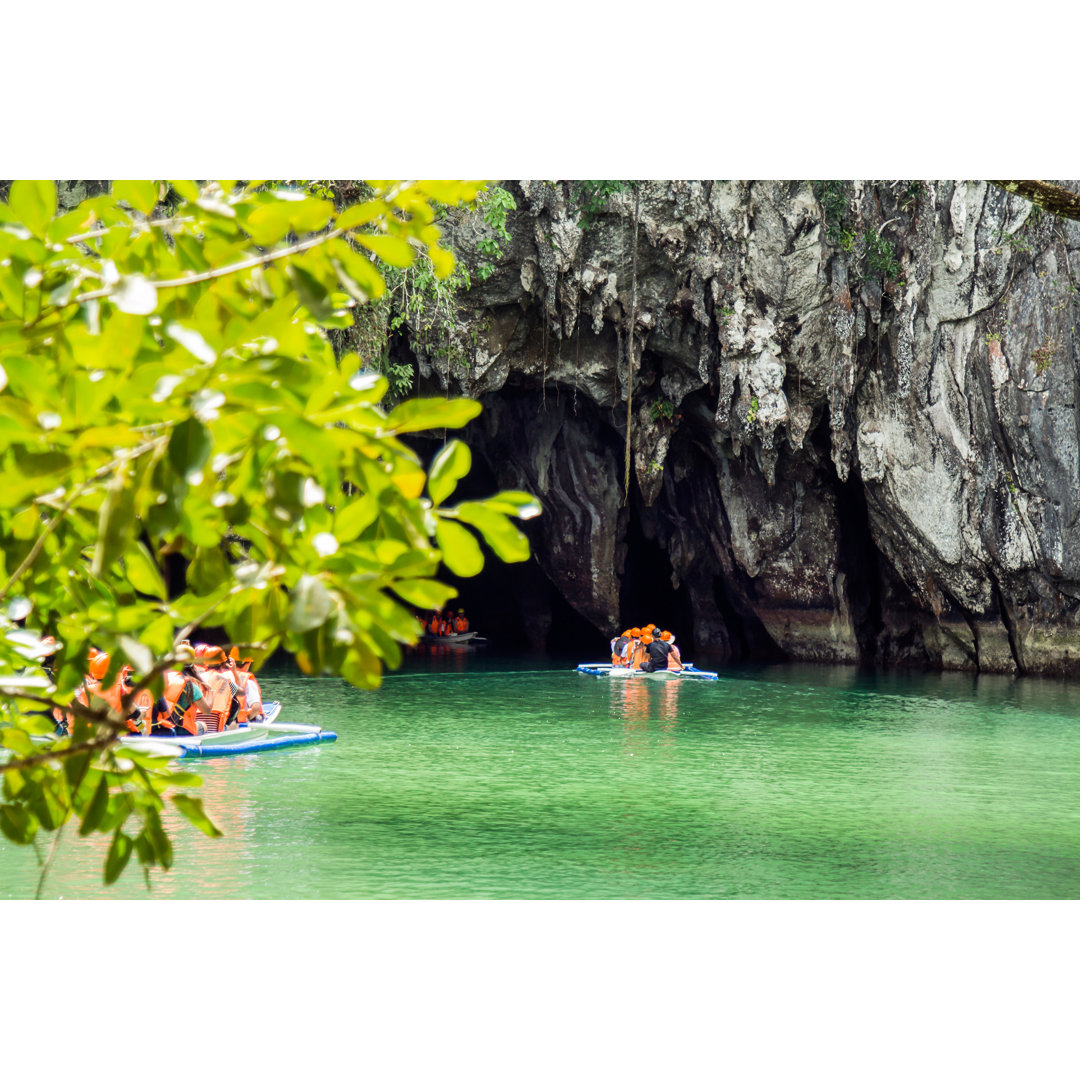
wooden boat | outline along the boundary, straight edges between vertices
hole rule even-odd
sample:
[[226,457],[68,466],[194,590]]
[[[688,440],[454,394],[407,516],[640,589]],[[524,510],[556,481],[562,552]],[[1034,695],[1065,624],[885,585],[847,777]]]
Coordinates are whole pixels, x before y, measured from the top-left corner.
[[680,671],[664,670],[652,672],[604,663],[585,663],[577,665],[576,672],[599,677],[604,676],[618,678],[650,678],[656,680],[664,680],[676,678],[690,678],[714,681],[719,679],[718,673],[698,669],[691,664],[685,664]]
[[121,738],[121,744],[139,750],[161,756],[174,757],[206,757],[229,756],[337,740],[337,733],[325,731],[319,726],[299,724],[283,724],[275,721],[282,711],[280,702],[269,702],[264,705],[265,720],[222,731],[211,731],[201,735],[174,737],[146,736],[133,736]]

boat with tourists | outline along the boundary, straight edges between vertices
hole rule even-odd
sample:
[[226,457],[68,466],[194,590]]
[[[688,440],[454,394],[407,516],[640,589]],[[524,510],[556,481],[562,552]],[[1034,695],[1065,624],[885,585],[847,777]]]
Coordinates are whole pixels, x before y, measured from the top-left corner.
[[605,663],[581,663],[576,668],[578,673],[601,677],[626,678],[646,678],[656,680],[663,680],[685,678],[712,681],[718,680],[719,673],[698,669],[691,664],[685,664],[678,670],[667,670],[649,671]]
[[577,671],[584,674],[622,678],[644,677],[653,679],[694,678],[712,681],[719,679],[717,673],[700,670],[692,664],[683,661],[673,633],[650,623],[640,627],[635,627],[625,630],[616,638],[611,639],[611,663],[585,663],[577,665]]
[[282,708],[281,703],[274,701],[264,704],[264,719],[219,731],[208,731],[202,734],[177,736],[132,735],[121,738],[121,744],[159,756],[176,757],[208,757],[227,756],[334,741],[337,735],[318,726],[276,722]]

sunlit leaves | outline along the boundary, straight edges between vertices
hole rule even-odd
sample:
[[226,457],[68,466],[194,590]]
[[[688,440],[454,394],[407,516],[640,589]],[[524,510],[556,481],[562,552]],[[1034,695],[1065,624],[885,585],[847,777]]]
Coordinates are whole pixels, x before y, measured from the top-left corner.
[[452,494],[459,480],[468,474],[471,467],[471,453],[467,445],[458,440],[451,440],[436,456],[431,463],[428,480],[428,488],[433,504],[437,506]]
[[145,214],[150,214],[157,202],[158,194],[158,185],[155,181],[135,180],[115,181],[113,185],[113,195],[118,201],[126,203],[135,209]]
[[436,524],[436,536],[444,560],[448,568],[458,577],[473,577],[483,569],[484,557],[476,538],[465,528],[450,519],[438,518]]
[[223,834],[212,821],[205,811],[202,800],[180,793],[172,796],[171,800],[184,817],[206,835],[210,837],[219,837]]
[[407,400],[396,407],[389,415],[388,428],[396,433],[402,433],[441,428],[460,428],[480,414],[482,408],[479,402],[469,399],[426,398]]
[[[388,411],[382,404],[389,384],[354,353],[336,359],[323,327],[351,325],[354,309],[384,294],[383,272],[413,263],[428,276],[452,270],[452,256],[440,244],[434,202],[461,205],[475,199],[476,184],[374,181],[368,200],[340,211],[303,189],[186,181],[124,181],[58,216],[53,183],[16,181],[0,211],[0,471],[0,745],[24,765],[4,772],[0,828],[15,843],[75,821],[79,834],[110,838],[104,879],[114,881],[136,855],[142,868],[170,866],[174,852],[163,825],[164,791],[198,781],[129,746],[89,750],[86,743],[115,735],[101,698],[91,695],[91,716],[73,702],[92,644],[110,654],[107,687],[127,664],[155,695],[163,684],[153,669],[183,626],[213,627],[250,648],[257,665],[278,647],[289,649],[306,672],[339,674],[356,686],[373,687],[419,630],[410,608],[442,607],[455,590],[435,577],[441,567],[466,577],[484,566],[478,535],[499,555],[519,559],[528,548],[510,521],[539,510],[525,492],[447,506],[472,460],[464,442],[448,442],[427,469],[401,435],[461,428],[481,411],[476,402],[413,398]],[[50,759],[55,715],[36,698],[70,715],[79,752]],[[172,808],[208,836],[219,835],[199,800],[177,794]],[[44,634],[58,638],[51,675],[42,669]]]
[[41,180],[16,180],[12,182],[8,198],[8,204],[16,220],[26,227],[33,235],[41,237],[45,235],[46,226],[56,213],[57,199],[55,184],[51,181]]

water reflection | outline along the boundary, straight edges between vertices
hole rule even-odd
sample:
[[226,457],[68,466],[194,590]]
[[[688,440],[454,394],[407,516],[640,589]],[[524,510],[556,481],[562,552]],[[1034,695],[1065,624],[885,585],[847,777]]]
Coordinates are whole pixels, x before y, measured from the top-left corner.
[[680,679],[652,680],[638,677],[610,678],[615,711],[621,716],[623,735],[623,751],[629,757],[639,757],[650,748],[650,727],[657,737],[655,745],[669,751],[674,745],[674,739],[679,717],[678,699],[681,685]]

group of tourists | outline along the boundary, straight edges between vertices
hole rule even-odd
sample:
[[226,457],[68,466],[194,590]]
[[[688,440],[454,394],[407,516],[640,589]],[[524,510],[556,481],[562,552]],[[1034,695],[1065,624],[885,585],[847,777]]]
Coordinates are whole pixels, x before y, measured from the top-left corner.
[[[130,734],[169,736],[200,735],[262,720],[264,716],[261,689],[250,669],[251,658],[241,659],[235,646],[228,654],[220,646],[184,643],[179,650],[187,661],[180,671],[166,670],[164,693],[155,700],[148,689],[138,691],[125,711],[122,698],[134,688],[133,669],[125,665],[110,686],[102,686],[110,665],[110,655],[91,647],[88,657],[88,670],[74,697],[85,706],[94,707],[104,701],[123,716]],[[61,733],[70,733],[72,718],[70,714],[54,715]]]
[[667,670],[678,671],[682,669],[680,652],[675,644],[675,636],[670,631],[658,629],[653,623],[643,627],[626,630],[618,637],[611,640],[612,665],[650,672]]
[[421,619],[424,624],[427,633],[433,636],[443,637],[455,634],[461,634],[469,631],[469,622],[463,609],[459,608],[456,615],[449,610],[433,612]]

